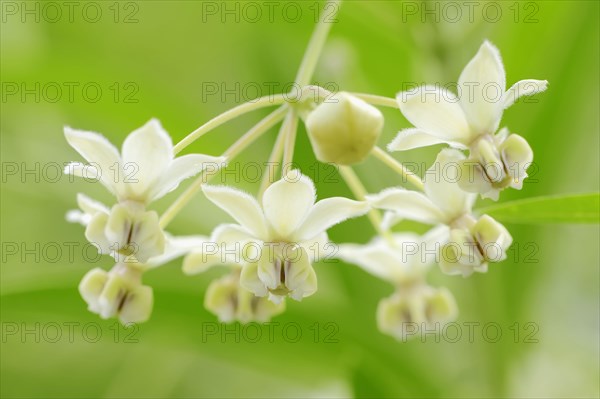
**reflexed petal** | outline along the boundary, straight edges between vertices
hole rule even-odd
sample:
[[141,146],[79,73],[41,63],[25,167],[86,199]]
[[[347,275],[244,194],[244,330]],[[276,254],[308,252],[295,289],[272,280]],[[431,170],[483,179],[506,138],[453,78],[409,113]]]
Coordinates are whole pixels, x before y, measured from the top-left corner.
[[121,161],[119,153],[116,147],[109,142],[106,138],[98,133],[86,131],[76,130],[65,126],[64,132],[67,142],[99,172],[99,177],[102,183],[108,188],[110,192],[116,195],[120,192],[120,184],[118,180],[115,182],[114,176],[115,168],[120,169],[119,165]]
[[367,200],[371,203],[373,207],[393,211],[398,218],[411,220],[429,224],[436,224],[444,221],[444,215],[439,209],[428,197],[421,193],[400,188],[390,188],[384,190],[378,194],[367,196]]
[[439,144],[444,143],[450,144],[453,148],[465,148],[465,146],[457,142],[450,142],[418,129],[411,128],[409,129],[405,129],[399,132],[392,142],[388,144],[387,148],[389,152],[398,151],[402,151]]
[[255,198],[240,190],[224,186],[215,186],[205,185],[201,188],[208,199],[226,212],[240,224],[258,238],[265,240],[268,235],[266,223],[261,209]]
[[415,127],[432,135],[446,142],[453,141],[468,143],[470,138],[470,132],[468,124],[462,109],[455,95],[447,90],[433,86],[423,86],[411,91],[398,93],[397,100],[401,111],[408,121],[412,123]]
[[308,254],[311,262],[317,262],[323,259],[329,259],[335,256],[336,250],[336,243],[330,243],[326,231],[316,236],[311,239],[298,243],[302,247],[303,247]]
[[152,313],[153,303],[153,291],[151,287],[141,285],[128,292],[121,309],[119,312],[119,319],[123,324],[132,323],[139,323],[147,321]]
[[363,215],[368,212],[370,206],[367,202],[351,200],[343,197],[332,197],[317,202],[312,209],[298,230],[294,235],[297,241],[305,241],[311,239],[325,231],[334,225],[342,222],[347,219]]
[[109,213],[109,208],[100,202],[92,199],[84,194],[78,192],[77,197],[77,202],[80,209],[84,212],[88,214],[93,215],[98,212]]
[[[66,165],[63,172],[68,175],[72,175],[78,177],[83,178],[90,181],[101,181],[101,177],[102,173],[98,167],[94,165],[90,164],[86,164],[79,162],[71,162]],[[111,182],[111,185],[107,187],[111,193],[113,188]]]
[[506,89],[506,80],[504,68],[498,49],[489,42],[485,41],[473,59],[466,65],[461,74],[458,82],[460,89],[460,105],[464,111],[468,122],[474,134],[493,134],[497,129],[504,107],[503,97]]
[[158,120],[152,119],[142,127],[137,129],[128,135],[123,144],[122,148],[123,168],[124,172],[122,177],[123,183],[133,199],[143,202],[148,202],[150,199],[149,192],[158,181],[161,174],[165,172],[173,158],[173,148],[170,136],[162,127]]
[[211,235],[211,241],[218,244],[240,244],[240,246],[250,241],[256,241],[255,237],[246,229],[240,225],[232,224],[221,224],[216,227]]
[[152,268],[158,267],[171,261],[192,251],[202,247],[204,243],[208,242],[209,238],[205,236],[186,236],[174,237],[165,235],[166,240],[164,253],[160,255],[151,257],[145,264],[145,266]]
[[521,80],[513,85],[505,94],[503,98],[504,108],[507,108],[514,104],[517,100],[519,98],[523,96],[530,96],[535,94],[546,90],[548,85],[548,80]]
[[446,221],[449,221],[461,215],[470,211],[476,198],[475,195],[464,192],[457,183],[459,182],[462,175],[461,163],[465,156],[457,150],[449,149],[444,149],[438,155],[434,164],[426,173],[424,187],[427,196],[445,215]]
[[182,269],[185,274],[190,275],[202,273],[215,266],[224,265],[226,262],[225,255],[222,253],[217,245],[213,243],[205,243],[200,250],[196,250],[187,255],[184,259]]
[[174,159],[163,173],[158,182],[152,186],[149,195],[152,200],[158,199],[177,188],[181,181],[193,176],[210,167],[213,173],[224,165],[226,157],[216,157],[200,154],[189,154]]
[[313,182],[308,177],[301,175],[299,179],[293,177],[296,171],[290,171],[286,177],[274,183],[266,189],[262,201],[265,216],[280,238],[285,239],[295,232],[301,224],[306,218],[314,203],[316,194]]

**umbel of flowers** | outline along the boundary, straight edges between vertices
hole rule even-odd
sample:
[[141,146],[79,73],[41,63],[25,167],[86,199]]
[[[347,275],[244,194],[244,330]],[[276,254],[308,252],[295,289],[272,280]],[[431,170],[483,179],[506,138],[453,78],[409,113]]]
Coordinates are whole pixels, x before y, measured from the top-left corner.
[[[142,282],[145,273],[184,255],[183,272],[191,276],[218,265],[229,271],[208,285],[203,305],[223,322],[266,321],[284,311],[286,298],[300,301],[318,292],[318,263],[330,245],[327,229],[348,219],[366,215],[373,224],[375,235],[369,244],[339,244],[336,256],[389,283],[394,291],[380,302],[375,314],[379,330],[400,340],[407,338],[407,324],[420,324],[427,328],[454,320],[458,313],[454,298],[446,288],[429,286],[426,273],[438,266],[444,274],[465,276],[487,272],[489,265],[503,260],[512,241],[509,231],[495,220],[472,210],[478,195],[497,200],[502,189],[521,189],[534,153],[525,139],[500,126],[503,111],[523,96],[546,90],[547,81],[523,80],[506,89],[506,77],[498,49],[486,40],[460,74],[456,94],[432,85],[397,94],[396,100],[371,94],[335,93],[308,84],[328,29],[316,29],[296,79],[304,94],[315,90],[319,96],[289,102],[286,94],[261,98],[238,106],[210,120],[175,145],[156,119],[127,135],[120,151],[101,134],[65,128],[65,138],[86,162],[71,162],[64,173],[99,181],[114,198],[109,206],[78,193],[78,210],[68,211],[67,220],[85,225],[85,236],[101,253],[113,257],[115,265],[108,271],[95,267],[84,276],[78,289],[90,310],[104,318],[116,317],[123,323],[147,321],[152,312],[153,290]],[[210,184],[208,170],[213,174],[269,130],[280,123],[279,134],[267,161],[280,166],[279,177],[265,176],[255,195],[227,186]],[[334,197],[320,199],[312,179],[289,166],[293,160],[297,128],[303,122],[317,160],[338,164],[339,171],[356,198]],[[442,149],[422,181],[377,145],[385,120],[376,106],[397,108],[414,127],[401,130],[387,148],[391,152],[444,143],[451,147]],[[176,155],[183,149],[209,131],[242,114],[271,105],[277,108],[245,133],[220,156],[198,154]],[[199,193],[231,217],[205,235],[176,237],[165,230],[170,221]],[[351,167],[372,155],[412,184],[408,187],[394,186],[369,194]],[[162,215],[152,208],[153,202],[175,190],[182,181],[196,175],[195,179]],[[425,235],[397,231],[396,223],[406,219],[432,226]],[[491,86],[497,88],[494,99],[487,95]],[[453,175],[435,172],[453,170]]]

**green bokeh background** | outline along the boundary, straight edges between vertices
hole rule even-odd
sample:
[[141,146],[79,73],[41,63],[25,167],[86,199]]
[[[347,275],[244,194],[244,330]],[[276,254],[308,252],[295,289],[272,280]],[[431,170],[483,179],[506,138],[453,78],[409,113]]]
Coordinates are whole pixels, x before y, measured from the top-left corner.
[[[148,274],[146,281],[155,288],[155,306],[152,319],[135,331],[121,329],[115,344],[115,323],[88,313],[77,291],[78,281],[92,266],[111,267],[108,256],[91,265],[84,260],[82,227],[65,223],[64,213],[75,206],[75,194],[81,191],[109,203],[111,197],[98,185],[61,178],[52,183],[56,170],[52,165],[80,159],[63,139],[63,125],[101,132],[119,146],[128,132],[157,116],[176,141],[205,121],[248,98],[205,94],[206,83],[235,88],[257,83],[266,95],[269,81],[283,85],[292,81],[313,27],[315,2],[297,2],[303,14],[296,23],[285,17],[279,2],[271,22],[265,13],[256,23],[242,13],[246,3],[237,3],[242,17],[203,14],[207,6],[199,1],[146,1],[118,3],[119,15],[115,24],[114,2],[96,2],[103,15],[96,24],[85,21],[80,2],[71,23],[65,14],[56,23],[8,13],[7,3],[24,3],[4,1],[2,5],[1,58],[2,250],[1,285],[2,342],[1,346],[1,397],[472,397],[599,397],[599,233],[597,225],[507,225],[516,241],[507,261],[491,266],[488,273],[465,279],[432,274],[431,284],[449,286],[458,301],[463,336],[456,344],[433,338],[402,343],[379,333],[374,322],[377,301],[391,294],[393,288],[355,267],[340,263],[318,264],[319,292],[300,303],[289,301],[287,313],[273,320],[283,326],[296,321],[303,332],[299,342],[292,343],[276,328],[272,344],[265,336],[257,343],[203,334],[203,323],[216,321],[202,306],[205,288],[222,270],[193,277],[183,276],[178,260]],[[521,79],[548,79],[549,91],[513,106],[506,112],[502,123],[527,138],[535,152],[536,172],[523,191],[503,192],[501,201],[540,195],[597,191],[599,178],[599,2],[587,1],[496,2],[502,13],[497,23],[490,8],[487,22],[482,16],[486,2],[477,3],[471,22],[465,9],[457,22],[421,20],[422,14],[412,15],[405,1],[365,1],[344,2],[313,81],[322,84],[332,82],[346,90],[393,96],[407,82],[452,82],[486,37],[502,51],[509,85]],[[227,217],[199,195],[168,228],[173,234],[206,234]],[[267,112],[263,110],[233,121],[190,146],[189,150],[217,155]],[[366,217],[331,228],[329,237],[336,242],[367,242],[373,234]],[[356,168],[370,192],[398,183],[397,179],[374,159]],[[34,95],[8,94],[14,84],[34,87],[37,81],[41,88],[55,81],[65,90],[56,103],[50,90],[37,101]],[[308,175],[315,177],[314,160],[304,129],[299,130],[296,158]],[[274,129],[240,158],[240,162],[265,161],[275,136]],[[398,111],[385,109],[386,125],[381,145],[387,144],[399,129],[410,126]],[[351,194],[343,182],[328,183],[318,180],[319,198]],[[399,160],[432,163],[436,149],[395,154]],[[46,256],[8,254],[6,243],[49,249]],[[91,81],[102,87],[102,98],[93,103],[84,99],[81,88]],[[487,342],[480,327],[494,321],[503,331],[498,343]],[[82,329],[89,322],[103,333],[98,343],[86,339]],[[11,166],[34,168],[37,162],[40,174],[5,175]],[[523,342],[526,322],[537,326],[534,343]],[[230,176],[228,182],[255,192],[258,186]],[[64,251],[56,262],[48,243],[58,243]],[[333,331],[326,323],[337,325],[333,343],[324,342],[324,332]],[[47,342],[56,334],[50,322],[59,324],[63,333],[58,342]],[[155,205],[161,211],[178,195],[172,193]],[[64,82],[78,82],[71,102]],[[471,343],[465,323],[479,323]],[[511,326],[518,322],[522,332],[516,344]],[[80,244],[69,260],[66,243]],[[40,330],[39,343],[34,333],[22,337],[23,329]],[[123,101],[134,87],[136,104]],[[71,343],[66,323],[76,323]],[[26,2],[29,8],[44,7],[45,2]],[[137,22],[122,23],[132,11]],[[322,333],[314,343],[315,322]],[[119,99],[114,98],[115,82],[120,86]],[[427,5],[445,12],[442,3]],[[20,329],[16,335],[7,334],[14,325]],[[126,342],[125,334],[133,334],[134,343]]]

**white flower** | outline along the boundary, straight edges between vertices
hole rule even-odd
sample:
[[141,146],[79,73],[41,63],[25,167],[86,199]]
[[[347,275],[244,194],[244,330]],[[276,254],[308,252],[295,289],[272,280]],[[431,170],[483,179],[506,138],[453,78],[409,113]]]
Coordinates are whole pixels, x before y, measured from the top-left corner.
[[[203,190],[208,199],[232,216],[240,224],[226,224],[218,226],[213,233],[212,238],[218,244],[226,244],[229,250],[235,249],[248,265],[243,268],[241,278],[241,285],[259,296],[268,296],[272,301],[279,302],[286,296],[299,300],[314,293],[317,288],[316,275],[312,267],[311,262],[327,242],[326,229],[348,218],[358,216],[367,212],[369,208],[368,204],[339,197],[327,198],[315,203],[316,192],[311,180],[297,171],[290,171],[284,178],[271,185],[264,193],[261,206],[253,197],[239,190],[229,187],[204,185]],[[254,250],[248,253],[249,248]]]
[[264,297],[257,297],[251,292],[240,286],[240,272],[239,268],[231,273],[211,282],[206,292],[204,304],[205,308],[217,316],[220,322],[229,323],[234,321],[238,321],[242,323],[257,322],[268,322],[272,317],[282,313],[285,309],[285,302],[276,304]]
[[341,92],[333,95],[315,108],[308,116],[305,121],[308,134],[317,159],[322,162],[346,165],[353,164],[363,161],[369,154],[375,145],[382,131],[384,123],[384,117],[378,109],[362,100],[345,92]]
[[450,291],[443,287],[437,288],[426,285],[420,285],[404,290],[398,290],[391,296],[380,301],[377,310],[377,322],[379,330],[390,335],[401,341],[432,331],[440,331],[443,325],[456,319],[458,312],[455,300]]
[[162,254],[165,248],[165,235],[159,224],[158,214],[154,211],[146,211],[143,205],[133,201],[129,201],[116,204],[110,209],[101,203],[82,194],[78,194],[77,201],[81,211],[74,210],[67,213],[67,220],[80,223],[86,226],[85,235],[89,242],[95,245],[100,253],[112,255],[118,261],[126,257],[134,257],[140,262],[145,263],[149,258]]
[[83,278],[79,286],[79,291],[91,312],[99,314],[104,319],[118,317],[123,324],[145,322],[151,315],[153,304],[153,292],[151,287],[143,285],[141,279],[144,272],[150,268],[154,268],[166,263],[175,258],[188,252],[193,248],[199,246],[207,238],[196,236],[188,237],[168,237],[166,251],[162,255],[151,258],[144,264],[139,263],[133,258],[127,258],[124,262],[119,262],[108,272],[98,268],[91,269]]
[[79,285],[79,292],[88,305],[88,311],[99,314],[102,319],[117,317],[123,324],[147,321],[152,311],[153,303],[153,296],[152,287],[141,285],[141,271],[118,262],[109,273],[97,267],[86,274]]
[[[508,160],[515,162],[532,158],[532,151],[521,136],[493,136],[497,130],[504,110],[510,106],[521,96],[528,96],[546,90],[548,81],[542,80],[521,80],[506,91],[506,78],[504,68],[498,49],[486,40],[475,56],[467,65],[462,72],[458,82],[458,97],[446,89],[432,86],[425,86],[409,91],[398,93],[397,99],[401,112],[416,127],[401,131],[388,147],[389,151],[401,151],[441,143],[447,143],[456,148],[469,148],[471,152],[471,159],[485,167],[491,162],[499,162],[502,166],[499,171],[510,174],[510,165],[501,162]],[[510,179],[500,184],[505,176],[501,174],[494,177],[481,176],[497,184],[497,190],[513,184]],[[497,193],[489,193],[489,184],[478,187],[472,184],[469,188],[492,198],[497,197]],[[521,173],[512,175],[513,180],[521,180],[526,176]],[[504,141],[509,139],[513,142],[503,145]],[[529,164],[526,162],[519,167],[526,168]],[[493,157],[487,156],[495,152]],[[516,183],[515,188],[521,187]]]
[[135,201],[146,205],[175,189],[181,181],[195,175],[211,164],[215,169],[224,164],[225,158],[198,154],[190,154],[175,158],[171,139],[158,120],[152,119],[142,127],[130,133],[123,143],[121,153],[103,136],[94,132],[75,130],[65,126],[65,136],[69,144],[84,158],[88,161],[89,165],[77,162],[70,163],[65,169],[65,173],[81,177],[98,179],[120,201]]
[[465,192],[459,188],[456,182],[460,177],[460,162],[464,160],[464,155],[457,150],[446,149],[441,151],[432,167],[426,173],[424,184],[425,194],[400,188],[387,189],[376,195],[367,197],[373,206],[393,212],[393,217],[387,216],[385,221],[389,224],[403,219],[416,221],[427,224],[444,226],[437,229],[438,242],[444,245],[437,260],[440,264],[443,271],[448,274],[461,274],[466,277],[474,272],[487,272],[487,262],[499,262],[505,258],[505,253],[513,240],[505,228],[488,216],[484,215],[477,221],[472,214],[472,208],[476,195]]
[[434,288],[426,284],[425,277],[431,263],[429,258],[424,256],[423,250],[435,242],[437,233],[433,232],[423,237],[412,234],[394,234],[390,240],[379,237],[366,245],[348,244],[340,245],[339,250],[336,256],[346,262],[356,264],[368,272],[394,285],[396,289],[393,295],[380,301],[377,310],[377,321],[378,327],[382,332],[393,336],[400,340],[404,340],[425,330],[431,331],[433,327],[438,327],[455,319],[458,313],[455,301],[451,293],[446,288]]

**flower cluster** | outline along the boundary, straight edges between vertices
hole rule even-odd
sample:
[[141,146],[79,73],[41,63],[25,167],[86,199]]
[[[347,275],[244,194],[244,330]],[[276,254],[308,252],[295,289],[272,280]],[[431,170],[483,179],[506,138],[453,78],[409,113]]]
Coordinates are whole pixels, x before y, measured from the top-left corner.
[[[142,274],[183,255],[183,273],[193,276],[215,266],[224,266],[229,271],[208,285],[203,305],[223,322],[267,321],[285,310],[286,297],[299,301],[317,292],[317,274],[314,267],[330,244],[326,230],[340,222],[368,214],[378,235],[368,244],[340,244],[336,256],[393,285],[392,295],[380,301],[376,314],[379,330],[400,340],[406,338],[406,323],[421,323],[425,328],[457,318],[456,301],[447,289],[427,284],[427,274],[437,264],[444,274],[466,276],[487,271],[489,264],[504,260],[513,239],[507,229],[491,217],[478,214],[472,209],[478,196],[497,200],[501,191],[510,188],[521,189],[534,153],[524,138],[499,127],[503,111],[523,95],[531,95],[546,89],[547,81],[523,80],[507,89],[504,69],[498,50],[486,40],[460,75],[456,95],[440,87],[426,86],[398,94],[396,99],[342,92],[332,94],[319,87],[319,97],[289,103],[277,98],[269,103],[259,100],[212,119],[174,147],[169,136],[155,119],[127,136],[120,152],[100,134],[64,128],[67,141],[88,163],[73,162],[66,167],[65,173],[98,180],[116,199],[110,207],[79,193],[77,200],[80,209],[68,212],[67,220],[85,225],[85,236],[101,253],[114,257],[115,265],[109,272],[95,268],[84,276],[79,289],[90,310],[104,318],[117,317],[124,323],[146,321],[151,313],[153,300],[152,288],[142,284]],[[150,208],[151,203],[177,188],[183,180],[201,173],[210,166],[214,172],[278,122],[283,122],[269,162],[282,163],[280,179],[263,181],[256,197],[231,186],[217,186],[198,179],[161,215]],[[299,170],[284,167],[292,161],[298,121],[303,121],[317,160],[336,164],[357,200],[341,197],[318,199],[315,184]],[[451,147],[442,149],[422,181],[376,145],[384,125],[383,115],[374,105],[390,105],[390,100],[415,127],[400,131],[387,148],[391,152],[444,143]],[[197,154],[175,156],[184,146],[235,115],[272,104],[281,106],[255,126],[220,156]],[[175,237],[163,230],[171,219],[197,191],[236,222],[217,225],[208,236]],[[409,177],[418,190],[391,186],[370,195],[350,167],[364,160],[372,154],[404,177]],[[425,235],[394,231],[401,220],[409,220],[432,226]]]

